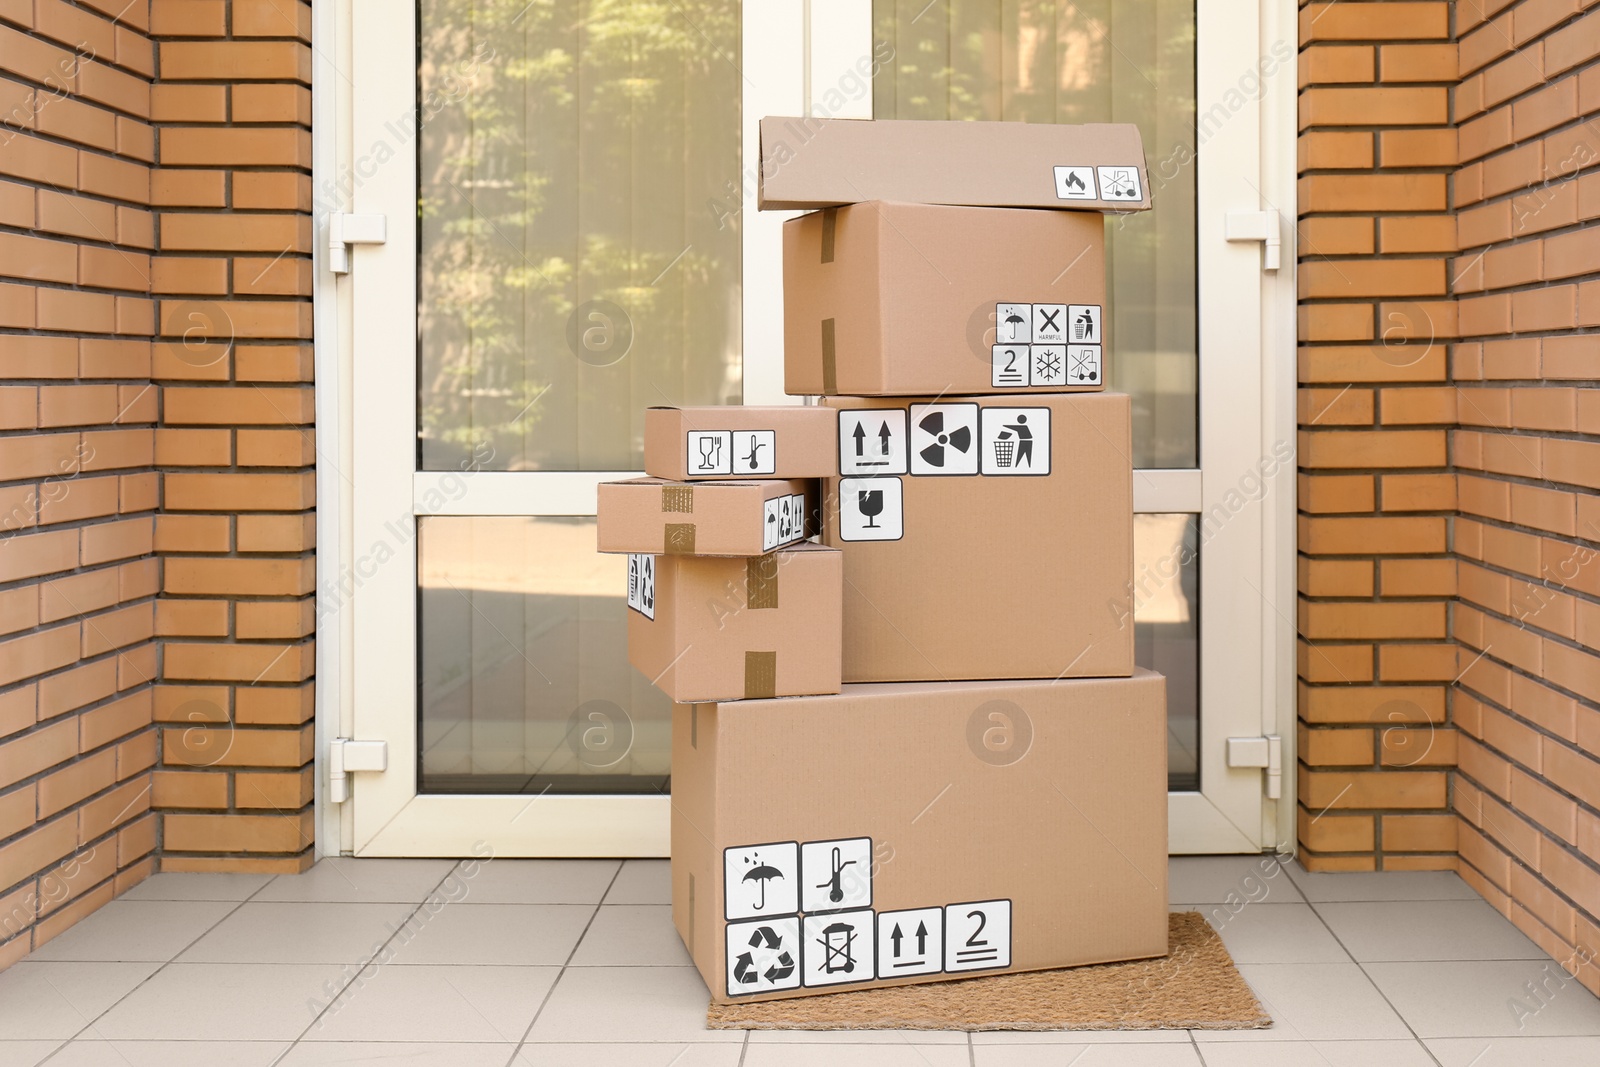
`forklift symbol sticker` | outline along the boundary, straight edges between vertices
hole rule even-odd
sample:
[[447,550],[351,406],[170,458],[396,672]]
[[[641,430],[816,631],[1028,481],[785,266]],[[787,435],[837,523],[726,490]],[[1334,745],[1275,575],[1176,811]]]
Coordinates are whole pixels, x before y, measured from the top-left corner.
[[804,984],[811,987],[854,982],[871,981],[875,975],[875,957],[874,914],[871,909],[822,915],[808,915],[803,918],[803,937],[802,967]]
[[857,908],[870,907],[872,903],[872,843],[870,838],[859,838],[805,843],[801,845],[801,910],[808,914]]
[[1102,199],[1108,201],[1129,201],[1142,199],[1138,168],[1130,166],[1102,166],[1097,168],[1099,181],[1102,192]]
[[937,973],[943,969],[943,908],[932,907],[882,913],[878,914],[878,938],[877,947],[878,977],[884,979],[910,975]]

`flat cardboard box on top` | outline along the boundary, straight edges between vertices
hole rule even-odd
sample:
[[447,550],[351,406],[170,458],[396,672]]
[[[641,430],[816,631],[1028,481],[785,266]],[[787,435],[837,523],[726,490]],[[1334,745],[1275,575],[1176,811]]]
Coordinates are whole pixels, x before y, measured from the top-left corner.
[[1099,391],[1105,387],[1106,295],[1104,218],[1094,213],[935,206],[874,201],[788,219],[783,225],[785,390],[792,395],[931,396],[952,394]]
[[676,702],[837,693],[841,685],[842,554],[806,541],[766,555],[744,558],[667,555],[653,558],[653,583],[649,615],[639,610],[627,611],[629,662]]
[[972,206],[1052,208],[1122,214],[1151,207],[1142,141],[1138,128],[1131,124],[1068,124],[765,117],[759,125],[761,161],[758,190],[758,210],[802,210],[875,200]]
[[645,410],[644,467],[651,477],[679,481],[821,478],[836,472],[834,422],[814,407],[796,406],[736,406],[652,407]]
[[825,402],[840,418],[841,477],[828,480],[824,501],[824,543],[842,549],[844,564],[844,678],[845,682],[1127,676],[1133,671],[1131,405],[1126,393],[948,397],[933,401],[840,397]]
[[1165,685],[1162,676],[1142,669],[1131,678],[846,686],[841,695],[674,707],[671,872],[674,923],[716,1002],[759,1000],[1158,956],[1167,952],[1167,826]]
[[818,533],[820,499],[816,480],[715,481],[696,484],[645,478],[600,484],[598,491],[597,542],[599,552],[719,556],[757,556]]

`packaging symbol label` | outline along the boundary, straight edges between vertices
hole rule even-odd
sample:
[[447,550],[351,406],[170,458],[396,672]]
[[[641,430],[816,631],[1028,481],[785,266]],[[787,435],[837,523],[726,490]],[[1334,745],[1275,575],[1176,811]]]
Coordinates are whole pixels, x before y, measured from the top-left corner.
[[687,431],[687,468],[692,476],[725,475],[732,473],[733,435],[728,431]]
[[1095,200],[1099,198],[1093,166],[1054,166],[1054,177],[1056,193],[1059,199],[1080,200]]
[[879,913],[878,918],[877,956],[878,978],[883,979],[940,972],[943,968],[943,909],[935,907]]
[[1082,385],[1091,385],[1100,382],[1102,373],[1101,360],[1101,347],[1097,345],[1075,345],[1067,347],[1067,376],[1069,384]]
[[901,408],[839,410],[840,474],[903,474],[907,472],[907,445],[906,410]]
[[1142,199],[1141,187],[1138,169],[1132,166],[1099,166],[1097,170],[1102,199],[1108,201],[1133,201]]
[[798,843],[791,841],[724,849],[724,917],[729,920],[790,914],[799,910],[800,867]]
[[870,838],[858,838],[804,843],[801,847],[801,910],[810,913],[870,907],[872,903],[872,843]]
[[730,922],[726,927],[727,991],[729,997],[796,988],[800,985],[800,919],[792,917]]
[[733,431],[732,436],[732,449],[733,473],[750,475],[773,474],[776,470],[776,433],[772,430],[756,430],[752,431]]
[[978,404],[912,404],[909,409],[912,436],[910,472],[915,475],[978,475]]
[[944,908],[944,968],[947,972],[970,971],[1010,967],[1011,963],[1011,902],[1007,900],[993,900],[949,905]]
[[985,475],[1014,476],[1043,476],[1051,472],[1050,408],[984,407],[981,412],[981,473]]
[[652,620],[655,618],[654,582],[655,556],[648,554],[629,553],[628,558],[628,581],[627,606]]
[[1066,346],[1058,344],[1035,344],[1030,347],[1030,384],[1036,387],[1043,386],[1058,386],[1066,383]]
[[898,477],[842,477],[839,483],[839,518],[841,539],[847,541],[895,541],[903,537],[903,486]]
[[870,909],[818,915],[806,915],[802,922],[802,963],[803,981],[806,986],[820,986],[873,980],[875,973],[874,959],[875,953],[874,914]]
[[996,387],[1026,387],[1029,383],[1030,346],[1026,344],[1014,344],[1002,345],[992,345],[992,371],[991,384]]
[[1102,307],[1098,305],[1072,305],[1067,308],[1066,321],[1066,336],[1059,338],[1073,344],[1100,344],[1102,339]]
[[995,344],[1000,345],[1028,344],[1032,339],[1032,305],[1025,303],[1000,303],[996,305],[995,322]]
[[1063,343],[1066,339],[1067,305],[1057,304],[1033,304],[1032,342],[1036,344],[1045,343]]

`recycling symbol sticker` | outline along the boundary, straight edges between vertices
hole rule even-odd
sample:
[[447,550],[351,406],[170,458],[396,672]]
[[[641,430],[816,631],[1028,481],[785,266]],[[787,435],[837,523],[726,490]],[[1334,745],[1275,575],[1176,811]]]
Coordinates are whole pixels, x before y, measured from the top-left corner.
[[727,972],[727,992],[729,996],[745,995],[799,987],[801,979],[798,965],[800,921],[796,916],[778,919],[762,919],[729,923],[726,928]]

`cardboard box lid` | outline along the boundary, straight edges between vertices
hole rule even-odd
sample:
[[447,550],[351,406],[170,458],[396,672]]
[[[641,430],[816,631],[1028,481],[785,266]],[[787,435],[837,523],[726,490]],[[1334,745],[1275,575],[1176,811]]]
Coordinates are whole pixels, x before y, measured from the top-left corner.
[[1151,208],[1150,189],[1139,128],[1127,123],[1077,125],[998,122],[838,119],[767,117],[760,121],[761,165],[758,183],[758,210],[812,209],[873,200],[888,200],[947,205],[1050,208],[1121,214]]

